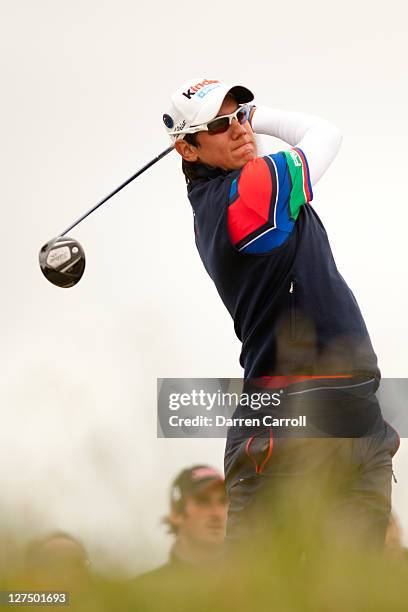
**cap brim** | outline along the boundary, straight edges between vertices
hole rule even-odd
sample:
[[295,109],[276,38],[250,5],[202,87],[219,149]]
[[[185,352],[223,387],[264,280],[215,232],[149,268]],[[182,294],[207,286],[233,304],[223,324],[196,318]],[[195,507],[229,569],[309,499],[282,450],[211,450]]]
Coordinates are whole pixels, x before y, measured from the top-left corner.
[[243,86],[238,85],[231,88],[228,93],[231,93],[235,98],[239,104],[244,104],[253,101],[254,97],[253,93],[247,88]]
[[207,101],[203,106],[191,125],[191,127],[205,123],[215,117],[219,111],[225,97],[229,93],[233,95],[239,104],[244,104],[253,100],[254,96],[252,92],[244,86],[238,85],[230,87],[223,84],[211,93],[213,95],[209,95]]

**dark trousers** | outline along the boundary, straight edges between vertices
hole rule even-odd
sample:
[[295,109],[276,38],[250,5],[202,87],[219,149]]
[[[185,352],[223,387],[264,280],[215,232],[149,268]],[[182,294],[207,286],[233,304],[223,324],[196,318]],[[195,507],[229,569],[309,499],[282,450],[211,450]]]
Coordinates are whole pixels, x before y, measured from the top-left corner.
[[289,542],[300,554],[317,545],[361,546],[365,549],[377,549],[383,546],[391,505],[392,458],[399,445],[399,437],[395,430],[385,422],[380,414],[365,436],[350,438],[329,436],[311,437],[301,437],[297,434],[275,436],[273,429],[261,431],[250,438],[244,436],[241,440],[235,436],[227,439],[225,455],[226,484],[230,502],[227,530],[227,542],[232,549],[237,542],[243,545],[259,541],[265,549],[268,541],[272,547],[281,542],[283,546]]

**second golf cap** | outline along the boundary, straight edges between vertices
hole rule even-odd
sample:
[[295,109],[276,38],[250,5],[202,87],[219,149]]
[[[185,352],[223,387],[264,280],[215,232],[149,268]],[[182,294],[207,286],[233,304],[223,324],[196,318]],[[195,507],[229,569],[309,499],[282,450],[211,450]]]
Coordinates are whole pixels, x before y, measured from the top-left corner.
[[198,465],[188,468],[179,473],[172,484],[170,498],[171,504],[176,506],[184,501],[186,495],[190,495],[194,496],[210,485],[218,483],[224,487],[224,479],[221,473],[209,466],[203,465]]

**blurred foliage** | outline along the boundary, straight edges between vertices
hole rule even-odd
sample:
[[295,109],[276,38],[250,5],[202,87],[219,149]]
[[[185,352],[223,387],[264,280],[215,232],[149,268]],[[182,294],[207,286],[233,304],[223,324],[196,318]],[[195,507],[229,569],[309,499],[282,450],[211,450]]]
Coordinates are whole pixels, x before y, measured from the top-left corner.
[[[25,591],[30,590],[70,590],[69,610],[81,612],[127,611],[166,612],[208,611],[261,612],[271,610],[282,612],[344,612],[356,611],[363,612],[406,611],[408,607],[408,566],[405,557],[394,558],[381,552],[363,552],[337,546],[324,549],[319,543],[309,544],[308,553],[299,554],[298,540],[287,535],[296,531],[288,529],[281,537],[268,541],[264,538],[252,543],[251,549],[242,550],[232,556],[208,567],[174,568],[166,566],[130,581],[116,581],[94,576],[90,572],[75,583],[68,585],[63,575],[60,580],[54,575],[51,582],[43,575],[28,574],[22,565],[2,567],[1,590]],[[64,609],[64,606],[37,606],[37,610]],[[26,606],[22,609],[33,609]]]

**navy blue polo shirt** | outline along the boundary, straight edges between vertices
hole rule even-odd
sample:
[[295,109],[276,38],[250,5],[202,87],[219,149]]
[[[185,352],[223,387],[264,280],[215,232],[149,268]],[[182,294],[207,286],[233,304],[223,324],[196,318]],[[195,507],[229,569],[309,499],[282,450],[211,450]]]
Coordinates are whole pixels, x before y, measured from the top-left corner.
[[188,196],[193,209],[196,245],[204,265],[233,320],[236,334],[242,343],[240,359],[246,379],[269,377],[370,377],[380,378],[377,361],[363,317],[354,295],[337,269],[324,226],[309,201],[313,198],[306,158],[300,149],[293,149],[250,161],[240,170],[228,172],[199,163],[195,179],[188,185]]

